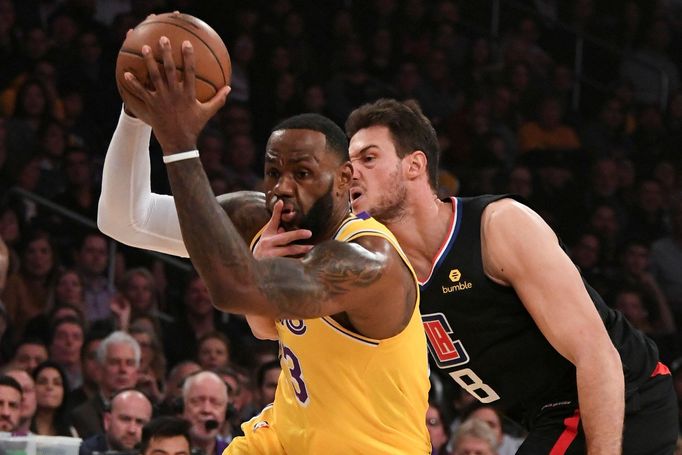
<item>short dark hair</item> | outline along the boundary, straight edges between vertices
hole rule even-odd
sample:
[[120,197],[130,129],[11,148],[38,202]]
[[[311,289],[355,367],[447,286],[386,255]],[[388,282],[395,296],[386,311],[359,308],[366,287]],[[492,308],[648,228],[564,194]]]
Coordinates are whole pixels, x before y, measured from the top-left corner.
[[49,343],[51,346],[54,341],[54,338],[58,329],[62,325],[67,324],[71,324],[79,326],[84,336],[86,331],[83,321],[79,320],[77,317],[71,316],[65,316],[52,322],[50,327],[49,338]]
[[256,373],[257,388],[261,388],[264,382],[266,373],[270,370],[278,368],[281,369],[281,365],[279,360],[273,360],[266,362],[259,366]]
[[139,446],[139,453],[142,454],[147,450],[152,439],[157,438],[165,439],[179,436],[184,437],[187,441],[190,447],[191,443],[189,432],[190,428],[190,423],[186,420],[181,418],[169,416],[161,416],[150,421],[143,427],[141,440]]
[[435,192],[438,188],[439,157],[440,151],[436,132],[430,121],[423,113],[418,103],[414,99],[401,102],[394,99],[383,98],[371,103],[365,104],[351,112],[345,124],[346,132],[349,138],[360,130],[374,126],[384,126],[388,128],[393,138],[398,157],[402,158],[416,150],[420,150],[425,153],[427,160],[429,183]]
[[342,129],[330,119],[319,114],[313,113],[306,113],[287,118],[276,125],[271,131],[271,133],[282,130],[295,129],[303,129],[317,131],[325,135],[327,149],[335,153],[344,162],[349,160],[348,151],[348,140]]
[[8,375],[2,374],[4,375],[0,375],[0,386],[6,386],[12,388],[13,388],[19,392],[20,396],[24,397],[23,396],[23,390],[21,386],[17,380],[12,377]]

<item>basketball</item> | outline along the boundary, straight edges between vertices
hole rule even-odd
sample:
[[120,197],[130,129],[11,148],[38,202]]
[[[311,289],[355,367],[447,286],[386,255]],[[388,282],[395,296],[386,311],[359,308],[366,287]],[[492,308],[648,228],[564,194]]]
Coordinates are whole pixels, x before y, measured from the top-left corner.
[[194,47],[196,75],[196,96],[199,101],[204,102],[210,99],[221,88],[231,82],[231,61],[225,45],[216,31],[203,21],[190,15],[175,12],[151,16],[139,24],[128,34],[118,54],[116,65],[116,81],[119,92],[125,103],[127,97],[134,96],[122,83],[125,72],[131,72],[145,87],[152,87],[141,50],[143,45],[149,45],[162,75],[164,74],[162,59],[159,44],[160,37],[166,36],[171,44],[173,58],[179,71],[178,78],[182,81],[183,74],[181,45],[184,40],[190,41]]

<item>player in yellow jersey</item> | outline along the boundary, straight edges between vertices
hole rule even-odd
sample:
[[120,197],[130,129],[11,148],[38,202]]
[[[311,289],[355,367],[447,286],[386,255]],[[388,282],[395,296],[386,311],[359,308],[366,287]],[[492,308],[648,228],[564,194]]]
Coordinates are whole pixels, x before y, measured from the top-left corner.
[[[344,133],[328,119],[312,114],[293,117],[276,126],[268,141],[265,158],[265,194],[239,193],[217,198],[213,194],[195,150],[198,133],[224,102],[229,90],[224,88],[210,101],[201,105],[194,96],[194,56],[191,46],[183,44],[184,82],[180,82],[168,42],[162,39],[163,77],[147,46],[142,49],[155,90],[149,90],[130,78],[125,84],[136,96],[126,108],[152,127],[163,150],[174,198],[150,194],[148,183],[139,181],[140,169],[148,165],[147,149],[150,132],[145,125],[123,113],[106,158],[98,223],[103,231],[128,244],[182,255],[188,253],[208,288],[215,306],[225,311],[269,318],[277,322],[283,370],[273,406],[244,426],[246,436],[234,440],[226,454],[304,454],[308,453],[379,454],[425,454],[431,451],[425,421],[429,385],[425,341],[418,310],[419,293],[415,275],[390,232],[373,219],[350,216],[348,189],[352,175]],[[301,258],[271,258],[255,260],[244,240],[253,238],[274,209],[284,231],[307,229],[314,247]]]

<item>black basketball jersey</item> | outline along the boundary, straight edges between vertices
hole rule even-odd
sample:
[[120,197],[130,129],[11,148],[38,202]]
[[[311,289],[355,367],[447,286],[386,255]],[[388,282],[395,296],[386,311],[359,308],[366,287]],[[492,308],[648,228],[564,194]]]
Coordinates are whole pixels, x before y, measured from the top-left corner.
[[[468,198],[452,198],[454,212],[448,237],[437,254],[430,276],[421,285],[421,311],[430,351],[433,369],[439,370],[481,401],[498,405],[516,418],[539,407],[577,399],[576,368],[552,347],[539,330],[513,288],[497,284],[485,275],[482,264],[480,230],[482,213],[487,204],[508,196],[499,195]],[[601,298],[588,284],[584,283],[622,359],[626,385],[626,394],[630,394],[651,375],[658,360],[658,353],[654,343],[630,325],[620,313],[608,307]]]

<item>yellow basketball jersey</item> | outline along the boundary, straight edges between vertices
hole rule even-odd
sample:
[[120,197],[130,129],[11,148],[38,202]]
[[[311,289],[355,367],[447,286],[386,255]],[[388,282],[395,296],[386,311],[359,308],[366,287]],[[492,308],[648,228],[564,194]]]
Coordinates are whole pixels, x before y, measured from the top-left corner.
[[[280,360],[283,371],[280,376],[273,408],[274,422],[270,422],[287,454],[429,454],[431,447],[425,423],[429,387],[426,340],[419,312],[419,302],[417,298],[412,317],[401,333],[388,339],[378,340],[367,338],[344,328],[331,317],[302,320],[283,320],[276,322],[280,343]],[[419,292],[416,276],[395,238],[387,228],[375,220],[362,216],[348,218],[335,235],[336,240],[348,242],[362,236],[379,236],[389,240],[413,273],[418,296]]]

